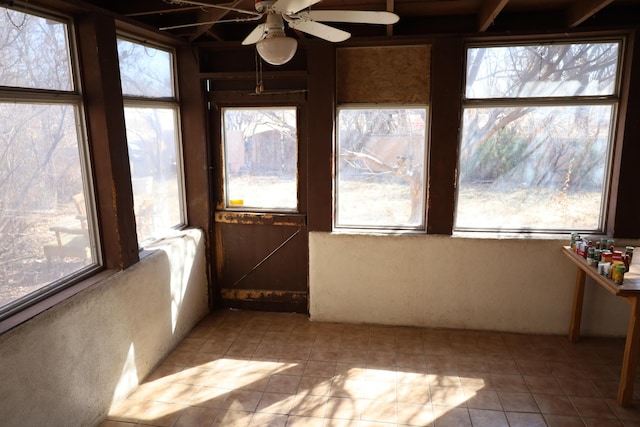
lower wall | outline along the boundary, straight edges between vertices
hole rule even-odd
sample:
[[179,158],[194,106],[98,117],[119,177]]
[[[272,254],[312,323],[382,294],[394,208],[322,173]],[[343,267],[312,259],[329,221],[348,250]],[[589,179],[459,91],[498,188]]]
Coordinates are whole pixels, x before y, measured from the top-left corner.
[[200,230],[184,230],[178,236],[161,241],[148,251],[140,262],[126,270],[115,274],[25,323],[0,336],[0,412],[3,426],[96,426],[112,405],[126,397],[135,387],[164,357],[208,311],[204,237]]
[[[561,252],[561,247],[568,244],[568,240],[530,239],[488,239],[416,235],[357,235],[315,232],[310,234],[310,278],[310,315],[312,320],[500,331],[523,333],[566,334],[568,330],[577,268]],[[621,298],[616,298],[587,278],[582,325],[583,335],[625,336],[629,317],[629,305]]]

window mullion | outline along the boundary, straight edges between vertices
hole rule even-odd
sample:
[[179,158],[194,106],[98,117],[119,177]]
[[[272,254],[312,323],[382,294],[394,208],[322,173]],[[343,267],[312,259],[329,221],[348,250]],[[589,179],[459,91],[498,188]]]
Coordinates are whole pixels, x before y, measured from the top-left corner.
[[463,101],[463,106],[472,108],[495,107],[510,107],[543,106],[602,105],[610,105],[618,102],[617,96],[584,96],[582,97],[557,97],[551,98],[547,97],[543,98],[502,98],[480,99],[467,99]]

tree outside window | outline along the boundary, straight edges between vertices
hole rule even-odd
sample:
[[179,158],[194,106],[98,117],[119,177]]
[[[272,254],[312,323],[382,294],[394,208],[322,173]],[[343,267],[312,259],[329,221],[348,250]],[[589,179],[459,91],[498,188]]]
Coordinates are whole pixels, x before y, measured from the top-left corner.
[[481,229],[515,231],[527,230],[540,231],[576,230],[597,232],[603,229],[613,131],[615,123],[620,46],[619,40],[598,42],[494,47],[476,47],[467,49],[466,88],[459,158],[458,192],[455,226],[457,230],[474,230]]
[[336,228],[411,229],[424,229],[425,222],[426,130],[426,108],[390,107],[377,108],[343,107],[338,110],[338,126],[336,180],[335,223]]
[[64,285],[71,276],[75,277],[98,264],[97,247],[90,206],[90,175],[86,169],[86,151],[81,113],[81,99],[75,87],[71,56],[68,24],[61,20],[0,7],[0,123],[0,314],[33,300]]

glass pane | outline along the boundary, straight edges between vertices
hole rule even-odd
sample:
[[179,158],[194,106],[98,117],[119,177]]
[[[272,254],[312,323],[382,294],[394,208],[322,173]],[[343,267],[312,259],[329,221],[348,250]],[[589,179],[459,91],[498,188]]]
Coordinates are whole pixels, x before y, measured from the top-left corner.
[[462,142],[460,150],[459,187],[455,227],[476,229],[599,230],[606,179],[613,106],[556,106],[552,107],[470,108],[464,110]]
[[123,95],[147,97],[174,97],[173,80],[172,57],[170,52],[120,39],[118,39],[117,43]]
[[226,206],[233,208],[274,209],[297,210],[297,135],[296,108],[263,108],[223,109],[226,198]]
[[0,103],[0,203],[0,306],[38,290],[57,280],[76,272],[96,262],[90,239],[83,188],[83,176],[79,151],[77,113],[75,107],[62,105]]
[[178,143],[176,130],[177,116],[176,110],[171,108],[125,108],[125,117],[135,210],[137,234],[140,244],[150,239],[159,237],[169,229],[182,223],[181,214],[181,195],[180,176],[178,172]]
[[424,226],[425,194],[425,150],[426,108],[418,109],[340,109],[339,115],[337,182],[336,227],[402,227],[419,228]]
[[59,22],[0,7],[0,85],[5,86],[69,91],[73,90],[66,24]]
[[595,43],[477,48],[467,49],[466,98],[560,97],[565,96],[610,95],[615,94],[619,47],[619,43]]

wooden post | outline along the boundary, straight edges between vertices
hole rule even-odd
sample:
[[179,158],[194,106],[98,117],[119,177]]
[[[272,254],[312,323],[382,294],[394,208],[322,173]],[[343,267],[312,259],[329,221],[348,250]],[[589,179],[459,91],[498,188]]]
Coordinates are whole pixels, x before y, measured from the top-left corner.
[[569,339],[571,342],[575,342],[579,341],[582,312],[585,283],[586,273],[580,268],[578,268],[575,287],[572,314],[569,331]]
[[639,310],[638,297],[626,297],[625,299],[631,304],[631,310],[627,334],[619,388],[618,393],[618,402],[623,406],[628,406],[632,403],[633,395],[633,389],[638,357],[638,351],[640,343],[640,330],[637,326],[639,315]]

